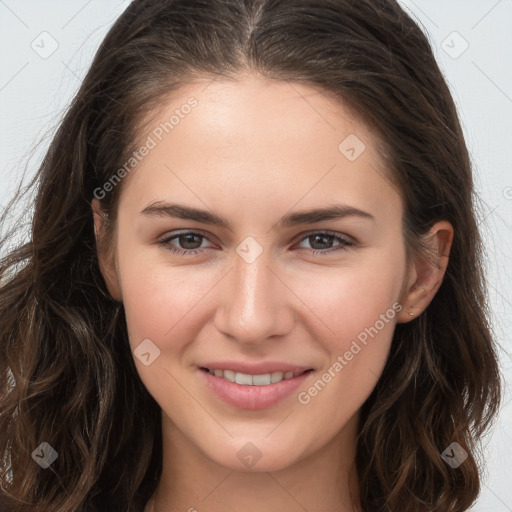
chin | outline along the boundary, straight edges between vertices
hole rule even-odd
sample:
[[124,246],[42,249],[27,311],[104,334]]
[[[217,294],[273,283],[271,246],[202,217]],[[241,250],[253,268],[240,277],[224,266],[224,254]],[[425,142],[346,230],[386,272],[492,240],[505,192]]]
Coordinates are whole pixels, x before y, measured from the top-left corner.
[[230,470],[245,473],[259,473],[283,470],[297,463],[298,453],[300,452],[295,445],[288,445],[280,442],[279,449],[272,443],[258,442],[258,440],[250,441],[246,437],[244,441],[237,442],[235,446],[226,447],[219,453],[210,453],[209,456],[214,462]]

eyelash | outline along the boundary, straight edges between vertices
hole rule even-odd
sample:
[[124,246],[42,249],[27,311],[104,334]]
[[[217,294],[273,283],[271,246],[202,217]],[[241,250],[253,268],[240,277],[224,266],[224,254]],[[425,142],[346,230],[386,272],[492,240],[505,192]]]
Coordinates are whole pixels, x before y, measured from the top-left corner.
[[[208,239],[206,236],[200,233],[191,231],[184,231],[165,238],[157,242],[167,250],[178,255],[192,256],[203,252],[203,249],[182,249],[171,246],[169,242],[182,236],[191,235],[196,235],[204,239]],[[303,238],[299,239],[299,243],[312,236],[317,235],[327,235],[328,238],[331,237],[340,242],[340,246],[326,250],[311,250],[313,255],[323,255],[330,254],[337,251],[345,250],[354,245],[354,243],[334,232],[328,231],[317,231],[308,233]],[[308,250],[309,249],[301,248],[303,250]]]

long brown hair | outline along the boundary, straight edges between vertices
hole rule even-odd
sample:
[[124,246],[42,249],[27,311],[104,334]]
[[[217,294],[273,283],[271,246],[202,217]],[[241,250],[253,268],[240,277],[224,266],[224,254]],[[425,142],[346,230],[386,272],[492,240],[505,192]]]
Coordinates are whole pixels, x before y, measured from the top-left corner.
[[[396,326],[388,363],[374,390],[362,407],[356,466],[364,511],[461,512],[471,506],[479,492],[478,442],[495,417],[500,398],[500,378],[494,342],[488,325],[481,241],[477,227],[471,165],[454,103],[424,33],[394,0],[135,0],[108,32],[30,187],[36,191],[30,239],[13,247],[16,230],[6,233],[1,242],[0,280],[0,507],[2,511],[140,511],[156,487],[162,468],[161,409],[140,381],[129,346],[122,305],[111,298],[99,270],[91,207],[95,190],[102,187],[129,158],[141,129],[141,122],[167,95],[195,77],[216,76],[231,78],[249,70],[268,78],[306,83],[334,94],[380,135],[392,177],[403,195],[405,210],[404,233],[408,249],[419,250],[421,238],[437,220],[446,219],[456,230],[446,276],[432,303],[417,320]],[[468,453],[468,459],[456,469],[447,464],[440,454],[455,441]],[[31,457],[43,441],[57,451],[59,457],[44,471]],[[100,201],[114,224],[121,183]],[[12,206],[1,216],[4,225],[13,211]]]

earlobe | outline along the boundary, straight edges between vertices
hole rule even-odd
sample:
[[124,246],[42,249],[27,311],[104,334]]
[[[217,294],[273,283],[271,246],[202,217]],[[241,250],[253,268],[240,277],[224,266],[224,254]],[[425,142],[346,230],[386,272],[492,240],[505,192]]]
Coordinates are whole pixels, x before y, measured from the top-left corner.
[[106,213],[102,210],[98,199],[94,198],[91,203],[93,216],[94,229],[96,240],[98,262],[100,270],[106,284],[108,290],[113,299],[122,303],[122,296],[115,264],[115,260],[113,252],[105,242],[105,229]]
[[398,323],[406,323],[419,316],[428,306],[441,286],[448,264],[454,231],[452,225],[446,221],[440,221],[434,225],[425,237],[425,242],[430,250],[430,256],[421,255],[416,258],[412,266],[407,290],[402,301],[403,308],[398,317]]

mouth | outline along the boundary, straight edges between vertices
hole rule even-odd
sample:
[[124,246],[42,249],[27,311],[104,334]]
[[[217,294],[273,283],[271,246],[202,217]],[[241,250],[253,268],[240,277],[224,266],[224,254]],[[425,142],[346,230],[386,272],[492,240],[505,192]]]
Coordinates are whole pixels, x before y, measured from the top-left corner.
[[238,409],[253,410],[261,410],[276,407],[282,402],[290,398],[302,387],[306,386],[307,382],[314,373],[313,369],[298,369],[294,372],[276,370],[271,373],[259,374],[247,374],[230,370],[203,367],[199,367],[198,372],[210,393],[222,402]]
[[211,375],[224,379],[230,382],[245,386],[268,386],[274,384],[280,383],[281,381],[288,380],[313,372],[313,369],[293,371],[275,371],[270,373],[256,374],[250,374],[229,370],[225,370],[213,368],[200,367],[200,370]]

